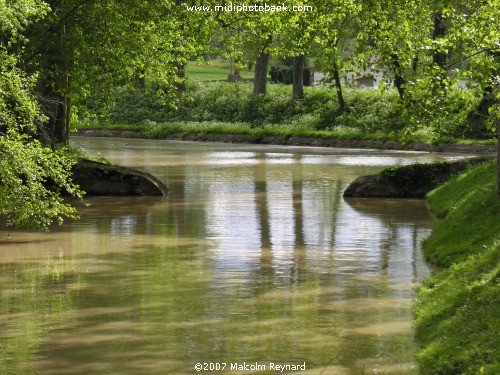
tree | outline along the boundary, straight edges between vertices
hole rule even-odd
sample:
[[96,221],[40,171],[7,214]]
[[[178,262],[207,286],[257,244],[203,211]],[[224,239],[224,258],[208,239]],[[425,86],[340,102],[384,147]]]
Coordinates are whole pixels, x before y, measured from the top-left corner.
[[[282,19],[287,12],[282,10],[282,2],[279,2],[280,5],[272,5],[274,0],[265,2],[259,1],[247,7],[254,10],[238,12],[227,11],[222,13],[215,18],[222,29],[224,35],[220,35],[229,52],[229,56],[236,54],[239,58],[240,65],[243,61],[243,54],[251,54],[254,66],[254,80],[253,95],[256,97],[266,93],[267,89],[267,78],[271,54],[274,50],[273,44],[276,36],[280,34],[283,27]],[[253,11],[259,7],[266,8],[266,6],[273,11]]]
[[[454,94],[462,92],[470,98],[470,111],[464,122],[469,128],[466,134],[482,137],[496,129],[498,138],[496,142],[500,144],[499,122],[500,116],[500,99],[499,95],[500,81],[500,30],[500,13],[497,0],[479,1],[470,0],[465,2],[451,1],[447,9],[447,32],[442,42],[452,57],[445,63],[448,74],[445,90],[450,93],[445,104],[451,111],[456,110],[456,105],[452,99]],[[465,89],[461,88],[457,83],[461,80],[468,81]],[[498,191],[500,196],[500,163],[498,163]],[[497,153],[500,161],[500,147]]]
[[[500,32],[500,13],[497,0],[475,1],[444,0],[437,2],[411,2],[396,0],[387,0],[383,3],[367,0],[366,4],[377,20],[364,20],[371,26],[367,29],[371,35],[365,33],[363,37],[365,41],[372,39],[371,44],[382,60],[392,65],[397,78],[398,68],[402,74],[401,96],[405,114],[410,126],[406,129],[409,134],[414,129],[427,128],[439,135],[447,133],[452,118],[456,129],[459,125],[465,134],[478,134],[477,127],[482,126],[481,134],[498,128],[500,114],[498,89],[500,84],[499,38]],[[418,58],[418,70],[410,65]],[[471,129],[470,124],[471,118],[475,122]],[[464,80],[469,82],[465,85],[460,82]]]
[[48,0],[50,10],[46,17],[31,25],[26,32],[28,42],[24,46],[23,59],[29,72],[40,72],[37,89],[49,120],[44,129],[54,143],[68,144],[72,105],[93,90],[107,91],[118,85],[136,85],[138,76],[142,78],[147,74],[157,83],[166,97],[173,97],[184,85],[183,67],[189,58],[198,56],[209,47],[213,29],[210,13],[188,11],[184,2],[180,0],[160,2],[146,2],[138,0],[101,0]]
[[[315,20],[319,14],[317,8],[310,4],[302,4],[299,9],[280,14],[280,20],[282,32],[277,39],[277,44],[275,47],[275,54],[280,57],[292,60],[292,100],[297,101],[302,100],[304,95],[304,74],[306,59],[317,31]],[[288,0],[285,4],[292,10],[298,3]]]
[[359,19],[361,31],[358,36],[359,47],[362,52],[360,61],[367,65],[371,59],[375,59],[378,68],[386,73],[386,80],[392,80],[399,94],[401,101],[405,101],[407,81],[416,68],[416,62],[420,61],[419,54],[428,38],[428,31],[430,27],[429,11],[425,2],[414,0],[409,1],[403,0],[386,0],[380,1],[362,0],[362,9]]
[[22,32],[29,23],[44,16],[48,10],[43,2],[36,0],[19,0],[14,3],[0,2],[0,66],[0,215],[7,219],[7,224],[18,225],[34,229],[47,229],[52,221],[62,222],[64,217],[74,217],[75,209],[62,201],[61,192],[66,192],[81,197],[82,194],[71,181],[71,168],[75,161],[64,149],[54,151],[37,141],[35,123],[44,119],[40,112],[36,99],[31,93],[36,77],[29,76],[19,68],[19,55],[14,52],[16,46],[23,42]]
[[327,17],[321,17],[320,32],[317,39],[318,43],[322,49],[323,53],[319,61],[322,71],[328,74],[335,84],[340,111],[346,110],[347,104],[344,98],[342,80],[341,82],[342,63],[341,54],[346,52],[345,46],[352,48],[352,43],[348,43],[354,38],[355,22],[361,8],[354,3],[346,2],[345,6],[341,7],[342,11],[338,12],[328,11],[329,4],[325,3]]

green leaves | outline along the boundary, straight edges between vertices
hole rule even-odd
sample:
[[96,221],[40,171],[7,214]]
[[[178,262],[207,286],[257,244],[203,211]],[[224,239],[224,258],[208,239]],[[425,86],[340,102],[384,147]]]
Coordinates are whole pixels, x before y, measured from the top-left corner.
[[62,224],[64,217],[75,218],[76,209],[64,202],[61,193],[67,193],[80,198],[83,194],[71,181],[71,168],[75,161],[65,150],[54,151],[41,145],[39,141],[32,139],[26,135],[22,135],[14,131],[10,131],[0,138],[0,215],[6,217],[8,225],[21,226],[30,229],[42,229],[47,230],[53,221]]
[[40,0],[15,0],[17,1],[0,0],[0,40],[1,44],[10,45],[23,35],[19,33],[32,21],[41,18],[46,14],[49,9],[47,4]]
[[32,19],[43,16],[47,9],[46,5],[36,0],[23,0],[8,3],[0,0],[0,216],[4,217],[9,225],[23,226],[32,229],[47,229],[53,221],[61,223],[64,217],[75,217],[75,209],[64,202],[61,193],[66,193],[80,198],[83,194],[71,181],[71,167],[75,160],[67,155],[65,150],[52,151],[32,137],[36,132],[35,122],[44,120],[32,91],[35,84],[36,75],[30,76],[19,68],[20,55],[21,51],[11,51],[10,47],[13,43],[22,39],[19,35]]

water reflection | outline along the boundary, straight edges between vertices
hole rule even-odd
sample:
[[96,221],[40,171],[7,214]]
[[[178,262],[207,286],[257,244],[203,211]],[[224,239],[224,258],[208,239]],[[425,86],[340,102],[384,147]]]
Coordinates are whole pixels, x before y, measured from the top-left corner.
[[376,170],[386,163],[404,163],[432,160],[436,155],[368,152],[359,157],[354,151],[166,142],[129,140],[77,139],[77,143],[90,152],[99,152],[116,162],[148,169],[168,184],[171,194],[165,198],[88,198],[89,207],[80,207],[81,219],[42,234],[2,229],[0,240],[0,373],[47,374],[144,374],[193,374],[196,362],[277,362],[286,364],[307,362],[307,374],[416,374],[410,307],[415,285],[430,273],[420,256],[419,243],[429,232],[431,223],[422,201],[342,200],[343,189],[357,175]]

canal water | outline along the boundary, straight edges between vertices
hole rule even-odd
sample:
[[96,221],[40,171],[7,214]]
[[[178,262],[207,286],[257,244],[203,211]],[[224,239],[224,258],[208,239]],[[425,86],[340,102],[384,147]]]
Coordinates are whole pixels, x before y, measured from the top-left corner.
[[165,182],[171,193],[166,197],[87,197],[88,208],[79,203],[81,220],[67,222],[48,233],[31,233],[2,227],[0,233],[0,374],[267,374],[286,373],[309,374],[417,374],[411,308],[417,285],[431,273],[422,258],[420,243],[430,233],[432,222],[421,200],[343,199],[343,191],[356,176],[389,166],[456,158],[452,155],[358,150],[117,139],[75,138],[72,143],[90,154],[106,156],[111,162],[147,170]]

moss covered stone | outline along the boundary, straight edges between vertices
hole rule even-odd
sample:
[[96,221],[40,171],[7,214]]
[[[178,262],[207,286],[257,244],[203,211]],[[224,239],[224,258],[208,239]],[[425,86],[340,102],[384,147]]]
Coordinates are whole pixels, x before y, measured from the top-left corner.
[[482,157],[449,162],[419,163],[406,166],[388,168],[377,174],[371,174],[360,176],[350,184],[344,193],[344,197],[378,197],[401,198],[422,198],[429,192],[469,167],[470,166],[490,159]]
[[95,161],[84,159],[79,159],[77,163],[73,168],[73,179],[75,183],[79,185],[81,189],[90,195],[164,195],[168,192],[166,186],[160,181],[149,173],[126,167],[115,166]]

